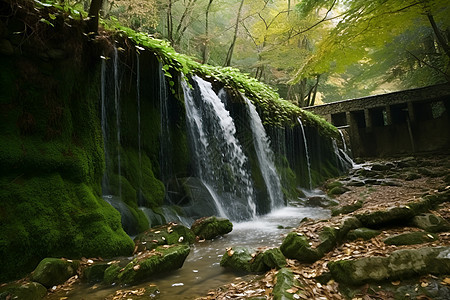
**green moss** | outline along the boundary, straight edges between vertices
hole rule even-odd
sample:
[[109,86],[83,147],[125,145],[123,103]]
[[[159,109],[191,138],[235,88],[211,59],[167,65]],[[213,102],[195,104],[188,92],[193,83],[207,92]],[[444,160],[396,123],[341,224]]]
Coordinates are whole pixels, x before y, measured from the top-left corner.
[[[2,280],[14,275],[19,275],[21,271],[30,271],[42,257],[50,256],[91,257],[98,256],[109,257],[119,255],[129,255],[133,250],[133,243],[120,226],[120,215],[111,206],[93,194],[92,190],[88,186],[67,181],[57,174],[29,178],[19,177],[15,181],[11,182],[16,177],[2,178],[0,182],[0,191],[2,218],[2,230],[0,234],[0,255],[5,262],[0,265]],[[17,249],[27,249],[27,251],[17,251]]]

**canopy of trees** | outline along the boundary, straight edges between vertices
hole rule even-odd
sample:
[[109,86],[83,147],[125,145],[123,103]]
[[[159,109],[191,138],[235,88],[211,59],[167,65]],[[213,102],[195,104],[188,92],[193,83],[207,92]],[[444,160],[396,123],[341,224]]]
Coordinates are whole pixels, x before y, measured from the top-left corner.
[[[200,61],[214,65],[234,66],[277,88],[283,97],[301,106],[312,105],[321,101],[327,102],[445,82],[449,80],[450,32],[449,4],[447,0],[378,0],[374,1],[358,0],[103,0],[101,14],[104,19],[116,19],[130,27],[168,40],[177,50],[195,57]],[[75,5],[82,5],[87,9],[92,1],[82,0]]]

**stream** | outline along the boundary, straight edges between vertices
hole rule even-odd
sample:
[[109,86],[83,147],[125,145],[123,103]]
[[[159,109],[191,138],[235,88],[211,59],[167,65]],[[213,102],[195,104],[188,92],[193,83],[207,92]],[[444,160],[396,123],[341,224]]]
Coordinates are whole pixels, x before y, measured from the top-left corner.
[[[153,284],[158,286],[160,293],[158,299],[193,299],[207,294],[208,290],[213,289],[230,282],[242,275],[226,270],[220,266],[220,261],[227,247],[240,246],[246,246],[251,248],[266,247],[279,247],[285,235],[298,225],[304,217],[319,219],[330,218],[330,210],[314,207],[288,206],[276,210],[264,216],[257,217],[250,221],[235,223],[232,232],[215,240],[196,243],[191,246],[191,251],[182,268],[159,278],[154,278],[137,286],[129,287],[109,286],[105,288],[100,285],[90,285],[83,283],[78,285],[67,295],[68,299],[103,299],[114,294],[117,289],[135,289]],[[45,299],[61,299],[61,295],[51,294]]]

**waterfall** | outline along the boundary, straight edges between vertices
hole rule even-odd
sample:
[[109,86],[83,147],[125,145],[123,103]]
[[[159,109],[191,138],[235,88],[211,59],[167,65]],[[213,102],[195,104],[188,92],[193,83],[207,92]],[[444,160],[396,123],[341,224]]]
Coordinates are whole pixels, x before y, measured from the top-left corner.
[[354,163],[350,156],[343,150],[338,147],[337,142],[334,138],[332,141],[333,147],[337,162],[337,165],[338,169],[342,171],[354,166]]
[[275,167],[274,159],[274,155],[270,147],[270,142],[260,117],[257,112],[255,107],[251,101],[244,97],[249,115],[253,137],[253,141],[263,178],[266,185],[269,196],[272,209],[283,205],[284,203],[280,180]]
[[[108,133],[107,111],[106,108],[106,58],[103,58],[101,65],[101,126],[103,135],[105,163],[107,168],[110,164],[110,160],[107,149]],[[102,186],[103,192],[104,194],[110,185],[108,175],[107,177],[107,172],[105,172],[102,181]]]
[[243,220],[256,216],[256,207],[247,158],[244,153],[240,144],[235,135],[236,131],[234,122],[222,101],[213,90],[211,84],[196,76],[193,76],[194,89],[192,90],[183,82],[186,110],[186,121],[190,137],[190,141],[193,157],[195,173],[211,192],[211,196],[216,203],[217,211],[220,215],[236,220]]
[[312,183],[311,168],[311,164],[310,159],[307,142],[306,135],[304,129],[303,122],[302,124],[301,118],[298,118],[298,121],[300,125],[302,133],[304,144],[306,160],[307,160],[307,166],[309,182],[309,187],[311,191],[312,189]]
[[159,93],[160,115],[160,155],[161,175],[163,183],[167,186],[168,182],[172,176],[172,157],[171,152],[172,146],[170,132],[170,121],[169,116],[168,97],[168,93],[165,75],[164,74],[161,63],[159,63]]
[[121,177],[121,159],[120,148],[121,142],[120,119],[120,105],[119,101],[120,93],[120,86],[119,75],[118,64],[119,62],[118,51],[116,47],[114,47],[114,57],[113,61],[114,65],[114,99],[115,103],[116,123],[117,145],[117,161],[118,165],[119,189],[119,198],[122,194]]
[[[140,55],[137,51],[136,54],[137,63],[136,76],[136,92],[137,110],[138,132],[138,149],[139,169],[139,187],[141,191],[142,190],[142,152],[141,131],[141,108],[140,87]],[[139,199],[141,199],[141,192],[140,190],[139,192]]]
[[340,136],[342,141],[343,147],[344,152],[347,152],[347,147],[346,143],[342,130],[338,129]]

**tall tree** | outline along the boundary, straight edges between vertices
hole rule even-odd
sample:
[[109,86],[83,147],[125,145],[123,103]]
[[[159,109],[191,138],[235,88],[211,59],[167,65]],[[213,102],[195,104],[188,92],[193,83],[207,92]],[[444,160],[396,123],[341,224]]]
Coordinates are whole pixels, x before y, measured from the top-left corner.
[[206,10],[205,15],[205,37],[202,52],[202,63],[206,64],[208,61],[209,51],[208,47],[209,45],[209,15],[211,7],[213,0],[209,0]]
[[87,25],[88,32],[92,32],[97,33],[98,31],[99,17],[99,13],[101,8],[103,4],[103,0],[92,0],[91,3],[88,14],[89,18]]
[[236,43],[237,37],[238,35],[239,25],[241,18],[241,14],[243,6],[245,0],[241,0],[237,15],[236,21],[235,24],[235,29],[232,41],[228,50],[224,65],[226,66],[230,66],[231,65],[231,61]]

